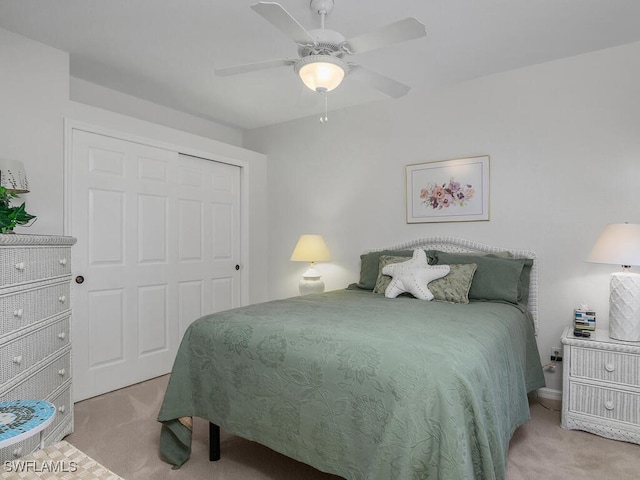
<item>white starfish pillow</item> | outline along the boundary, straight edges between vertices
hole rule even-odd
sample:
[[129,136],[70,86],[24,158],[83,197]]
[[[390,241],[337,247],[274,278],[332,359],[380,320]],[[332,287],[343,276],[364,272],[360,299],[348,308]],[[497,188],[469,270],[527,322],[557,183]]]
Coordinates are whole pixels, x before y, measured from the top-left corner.
[[385,291],[386,298],[394,298],[405,292],[411,293],[415,297],[424,300],[432,300],[435,296],[428,290],[428,283],[439,278],[446,276],[450,271],[449,265],[438,265],[432,266],[428,265],[425,251],[421,249],[414,250],[412,259],[404,262],[386,265],[381,272],[386,275],[392,276],[392,279]]

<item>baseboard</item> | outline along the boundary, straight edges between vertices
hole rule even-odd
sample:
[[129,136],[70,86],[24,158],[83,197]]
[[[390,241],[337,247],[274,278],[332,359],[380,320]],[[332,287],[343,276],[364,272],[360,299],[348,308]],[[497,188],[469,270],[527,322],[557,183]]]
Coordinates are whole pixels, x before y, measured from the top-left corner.
[[562,390],[551,389],[546,387],[544,387],[537,390],[538,397],[549,400],[562,400]]

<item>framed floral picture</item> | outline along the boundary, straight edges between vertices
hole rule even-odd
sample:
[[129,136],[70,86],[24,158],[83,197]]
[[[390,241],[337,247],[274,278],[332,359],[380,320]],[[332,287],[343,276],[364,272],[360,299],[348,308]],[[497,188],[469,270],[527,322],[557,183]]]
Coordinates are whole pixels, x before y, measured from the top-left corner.
[[474,157],[410,165],[406,166],[406,205],[407,223],[451,222],[458,221],[484,221],[489,220],[489,156]]

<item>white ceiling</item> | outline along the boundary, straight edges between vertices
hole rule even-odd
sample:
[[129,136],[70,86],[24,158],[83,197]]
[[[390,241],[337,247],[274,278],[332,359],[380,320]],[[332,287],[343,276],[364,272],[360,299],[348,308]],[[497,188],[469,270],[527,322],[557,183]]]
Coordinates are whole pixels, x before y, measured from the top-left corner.
[[[324,105],[315,93],[303,86],[290,66],[222,78],[213,74],[215,68],[298,56],[294,42],[249,8],[254,0],[0,0],[0,27],[69,52],[72,76],[204,118],[243,128],[254,128],[323,112]],[[325,27],[343,33],[347,39],[409,16],[414,16],[426,25],[427,37],[357,55],[354,61],[409,85],[415,91],[439,88],[452,83],[640,40],[640,0],[335,0],[335,8],[327,18]],[[329,94],[329,110],[386,99],[385,95],[348,77],[341,86]],[[319,28],[319,17],[311,12],[308,0],[280,0],[280,4],[307,29]]]

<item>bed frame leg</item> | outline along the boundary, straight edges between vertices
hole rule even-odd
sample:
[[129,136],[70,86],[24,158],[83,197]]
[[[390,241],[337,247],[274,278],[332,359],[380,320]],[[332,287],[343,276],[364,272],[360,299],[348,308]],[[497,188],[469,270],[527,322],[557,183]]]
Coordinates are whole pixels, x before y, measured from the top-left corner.
[[209,425],[209,461],[216,461],[220,460],[221,456],[220,447],[220,427],[210,422]]

